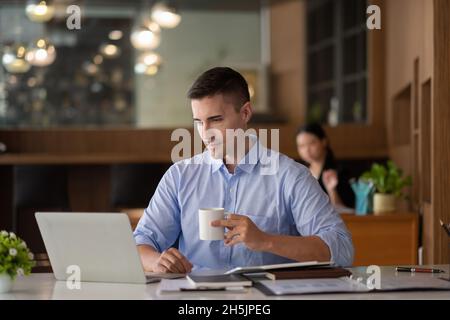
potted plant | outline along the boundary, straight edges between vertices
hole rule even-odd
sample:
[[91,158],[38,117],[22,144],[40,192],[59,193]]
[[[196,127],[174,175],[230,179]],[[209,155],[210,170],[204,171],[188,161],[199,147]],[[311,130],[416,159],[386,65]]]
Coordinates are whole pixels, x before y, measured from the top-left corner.
[[25,242],[14,234],[13,232],[1,231],[0,234],[0,293],[10,292],[13,282],[17,275],[27,275],[31,273],[31,270],[35,263],[33,259],[33,255],[29,250]]
[[369,171],[365,172],[361,177],[362,179],[371,181],[374,185],[376,190],[373,201],[373,209],[375,214],[378,214],[395,211],[396,207],[396,199],[404,196],[402,192],[405,187],[411,185],[411,176],[403,177],[403,172],[395,165],[393,161],[388,161],[386,167],[380,164],[374,163]]

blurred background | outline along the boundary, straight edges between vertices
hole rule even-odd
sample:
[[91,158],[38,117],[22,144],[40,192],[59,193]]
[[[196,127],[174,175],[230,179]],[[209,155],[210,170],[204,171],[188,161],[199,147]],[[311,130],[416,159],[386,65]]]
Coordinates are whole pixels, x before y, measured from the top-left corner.
[[[125,1],[47,1],[40,11],[50,12],[44,19],[36,13],[27,13],[26,8],[36,5],[38,13],[40,1],[3,1],[1,5],[1,42],[7,46],[22,46],[28,51],[37,47],[40,39],[45,51],[38,51],[37,63],[25,57],[26,63],[14,72],[9,73],[3,69],[1,78],[4,85],[2,90],[1,123],[3,127],[113,126],[156,127],[190,126],[191,116],[185,96],[185,92],[196,76],[206,69],[216,65],[229,65],[242,71],[253,84],[253,91],[266,85],[269,56],[269,25],[267,9],[259,0],[222,2],[201,0],[172,2],[167,4],[141,0]],[[66,13],[70,5],[77,5],[81,12],[80,29],[70,30],[67,26],[70,14]],[[255,96],[255,107],[262,112],[268,108],[263,96]],[[173,8],[175,4],[177,12],[172,17],[162,10]],[[161,22],[156,23],[159,12]]]
[[[35,252],[46,255],[34,218],[34,211],[124,211],[134,225],[151,197],[162,175],[171,164],[172,132],[176,127],[192,130],[192,115],[186,92],[199,74],[213,66],[229,66],[242,73],[248,82],[255,114],[250,125],[254,128],[280,128],[280,151],[302,162],[296,143],[297,128],[309,122],[323,125],[339,168],[346,170],[346,184],[350,178],[358,179],[375,163],[383,165],[391,159],[412,182],[403,190],[406,197],[398,198],[394,209],[382,215],[351,211],[342,214],[353,235],[357,252],[355,265],[448,262],[447,242],[437,224],[439,219],[450,220],[448,192],[450,149],[447,121],[450,55],[446,46],[450,26],[445,0],[182,0],[162,1],[140,0],[2,0],[0,4],[0,208],[0,229],[14,230],[27,241]],[[369,30],[366,23],[369,5],[376,5],[380,12],[381,29]]]

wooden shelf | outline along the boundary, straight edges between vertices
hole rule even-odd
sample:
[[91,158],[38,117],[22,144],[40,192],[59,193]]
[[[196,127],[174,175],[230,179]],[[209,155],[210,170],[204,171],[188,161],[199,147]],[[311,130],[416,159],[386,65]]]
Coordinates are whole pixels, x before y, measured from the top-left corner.
[[136,154],[138,155],[128,154],[69,154],[28,154],[8,154],[0,155],[0,165],[24,165],[29,164],[46,165],[82,164],[109,164],[132,163],[167,163],[171,162],[170,155],[164,156],[152,154]]

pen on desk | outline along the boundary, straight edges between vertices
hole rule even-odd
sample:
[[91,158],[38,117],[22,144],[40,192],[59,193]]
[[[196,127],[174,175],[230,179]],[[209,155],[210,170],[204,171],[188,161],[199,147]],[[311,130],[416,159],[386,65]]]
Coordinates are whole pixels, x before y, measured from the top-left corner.
[[413,272],[422,273],[444,273],[445,271],[439,269],[427,268],[420,268],[402,267],[396,267],[396,271],[399,272]]
[[450,225],[448,225],[444,224],[442,220],[440,220],[440,223],[442,227],[443,227],[446,232],[449,237],[450,235]]
[[180,290],[181,291],[223,291],[227,289],[225,288],[205,288],[201,287],[197,288],[185,288],[181,287]]
[[198,287],[196,288],[180,288],[180,291],[242,291],[246,289],[245,287],[222,287],[214,288],[202,287]]

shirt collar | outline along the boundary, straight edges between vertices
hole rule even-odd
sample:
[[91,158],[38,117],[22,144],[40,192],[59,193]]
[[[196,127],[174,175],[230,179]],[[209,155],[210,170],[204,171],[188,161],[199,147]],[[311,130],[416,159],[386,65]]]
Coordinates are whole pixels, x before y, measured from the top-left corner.
[[[259,139],[254,135],[249,135],[250,140],[254,143],[245,156],[240,160],[236,168],[239,168],[247,173],[251,172],[260,160],[261,154],[263,151],[263,147],[260,143]],[[208,160],[211,164],[213,173],[219,170],[223,166],[225,166],[222,159],[216,159],[211,156],[208,150],[204,151],[207,154]]]
[[212,171],[213,173],[220,169],[224,164],[222,159],[216,159],[211,156],[209,150],[206,150],[207,156],[208,157],[210,162],[212,166]]

